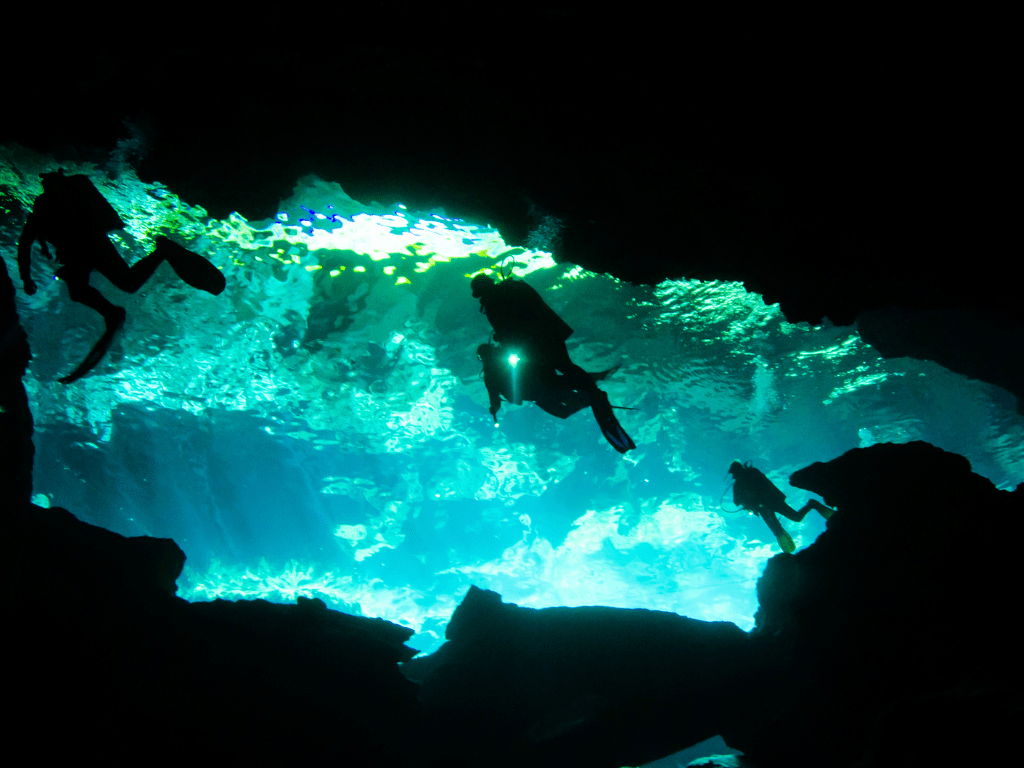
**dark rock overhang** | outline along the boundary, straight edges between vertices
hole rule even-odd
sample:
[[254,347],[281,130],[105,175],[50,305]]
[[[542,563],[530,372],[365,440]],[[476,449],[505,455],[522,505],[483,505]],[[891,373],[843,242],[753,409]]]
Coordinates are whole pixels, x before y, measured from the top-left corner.
[[[132,57],[83,36],[38,56],[25,40],[23,54],[40,62],[11,79],[11,115],[0,127],[0,140],[107,164],[121,140],[120,156],[219,219],[234,210],[251,219],[267,218],[307,172],[338,182],[354,199],[406,204],[492,224],[515,246],[544,226],[561,227],[552,244],[557,258],[641,284],[676,278],[737,280],[779,306],[791,322],[848,324],[865,317],[863,336],[886,356],[914,355],[1024,395],[1019,288],[1000,235],[1009,206],[1000,183],[1012,126],[1003,97],[999,49],[933,48],[908,40],[801,48],[729,47],[682,51],[669,34],[630,43],[626,34],[601,39],[592,20],[566,10],[480,14],[448,29],[435,20],[436,44],[355,45],[314,36],[283,51],[242,33],[199,39],[187,35]],[[489,28],[508,36],[508,43],[472,44]],[[346,26],[368,25],[378,12],[369,9]],[[994,345],[976,343],[990,333],[1000,338]]]

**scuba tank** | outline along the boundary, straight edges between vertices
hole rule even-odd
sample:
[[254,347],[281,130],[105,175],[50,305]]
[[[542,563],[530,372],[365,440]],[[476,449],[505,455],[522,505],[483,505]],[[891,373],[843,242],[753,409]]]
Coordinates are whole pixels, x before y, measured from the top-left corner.
[[95,186],[89,177],[81,174],[67,176],[61,171],[41,175],[44,191],[37,201],[36,210],[43,215],[46,239],[60,247],[61,241],[83,236],[105,235],[110,232],[124,228],[125,224],[117,212]]

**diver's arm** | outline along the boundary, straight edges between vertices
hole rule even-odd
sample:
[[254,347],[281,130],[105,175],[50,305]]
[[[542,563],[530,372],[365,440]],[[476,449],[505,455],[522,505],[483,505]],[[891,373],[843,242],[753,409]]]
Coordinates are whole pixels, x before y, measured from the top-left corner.
[[18,262],[19,274],[23,283],[24,292],[28,295],[33,295],[36,291],[36,287],[31,275],[31,253],[33,244],[40,236],[34,214],[30,214],[27,219],[18,243]]
[[492,417],[497,425],[497,414],[500,409],[501,405],[500,393],[498,388],[492,377],[487,374],[485,369],[484,382],[488,392],[490,404],[489,411]]

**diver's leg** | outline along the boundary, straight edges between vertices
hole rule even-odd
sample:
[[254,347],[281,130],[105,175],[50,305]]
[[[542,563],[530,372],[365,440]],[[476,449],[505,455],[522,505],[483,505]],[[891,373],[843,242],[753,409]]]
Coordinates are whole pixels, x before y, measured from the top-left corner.
[[572,389],[587,396],[593,413],[602,433],[611,446],[620,453],[624,453],[635,448],[635,444],[614,415],[606,393],[598,388],[593,378],[583,369],[571,361],[564,342],[547,346],[543,351],[546,360],[565,376],[567,385]]
[[813,509],[819,512],[827,521],[835,511],[816,500],[810,500],[798,511],[793,510],[789,505],[783,504],[778,508],[775,511],[791,520],[795,522],[801,522],[809,511]]
[[104,317],[106,327],[104,333],[80,364],[67,376],[60,379],[62,383],[68,384],[82,377],[100,362],[111,344],[116,333],[125,320],[126,312],[124,308],[114,305],[88,283],[88,273],[74,272],[61,274],[60,269],[57,274],[67,283],[70,296],[72,300],[94,309]]
[[539,393],[534,400],[538,406],[548,413],[561,419],[565,419],[590,405],[589,396],[585,393],[580,393],[570,390],[549,390]]
[[190,285],[213,294],[219,294],[225,288],[225,279],[222,273],[206,259],[162,236],[156,239],[157,246],[152,253],[128,267],[110,242],[104,237],[105,247],[96,247],[92,260],[95,270],[102,274],[121,290],[131,293],[138,291],[150,278],[162,262],[166,261],[181,279]]
[[89,273],[67,271],[62,269],[55,274],[67,283],[69,296],[73,301],[80,303],[93,309],[103,316],[108,328],[113,324],[118,326],[124,321],[126,314],[124,308],[114,305],[108,300],[95,288],[89,284]]
[[570,392],[564,396],[563,408],[566,415],[561,418],[566,418],[586,408],[590,407],[591,401],[588,393]]
[[818,511],[825,520],[829,520],[835,511],[817,500],[812,499],[807,502],[801,510],[801,514],[805,514],[811,509]]
[[598,372],[592,372],[588,374],[594,382],[602,381],[602,380],[615,373],[621,367],[621,363],[620,363],[609,369]]
[[776,507],[773,507],[773,511],[782,515],[792,521],[797,522],[801,522],[804,518],[810,508],[808,504],[802,507],[799,511],[795,510],[787,504],[783,502]]
[[566,377],[567,384],[575,391],[593,393],[598,391],[594,378],[587,372],[571,360],[564,342],[560,342],[556,344],[552,344],[541,351],[547,362]]
[[568,363],[558,367],[558,370],[565,375],[571,387],[576,391],[593,393],[598,390],[595,379],[582,368],[569,360],[566,355]]
[[[158,256],[166,260],[179,277],[189,285],[212,294],[217,295],[223,291],[226,285],[226,280],[222,272],[208,260],[200,255],[181,246],[165,237],[161,236],[156,238],[157,247],[151,256]],[[397,354],[393,362],[397,362]]]
[[[792,554],[795,550],[795,543],[792,538],[785,530],[778,521],[773,511],[761,508],[758,513],[766,523],[772,532],[776,537],[777,541],[785,553]],[[783,504],[790,512],[794,511],[787,505]]]
[[133,293],[139,290],[151,276],[165,258],[155,252],[138,261],[130,267],[126,264],[110,241],[105,236],[101,242],[97,242],[91,250],[89,260],[95,270],[104,276],[116,287],[125,292]]
[[591,409],[603,434],[608,442],[617,452],[624,453],[637,447],[616,418],[608,401],[607,394],[600,390],[596,390],[595,394],[590,397]]

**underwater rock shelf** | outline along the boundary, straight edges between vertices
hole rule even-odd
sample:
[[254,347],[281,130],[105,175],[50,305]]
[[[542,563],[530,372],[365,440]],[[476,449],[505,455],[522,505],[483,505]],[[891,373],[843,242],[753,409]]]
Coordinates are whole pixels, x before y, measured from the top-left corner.
[[[18,706],[6,725],[14,736],[36,744],[35,754],[53,759],[91,753],[119,763],[156,750],[168,758],[282,761],[335,758],[344,765],[399,764],[416,754],[416,686],[400,674],[398,665],[416,652],[403,644],[413,632],[391,623],[328,611],[321,601],[302,599],[292,607],[264,601],[189,603],[174,596],[174,583],[185,557],[171,540],[127,538],[81,523],[65,510],[31,508],[9,528],[9,543],[17,545],[7,587],[14,595],[7,612],[10,657],[18,660],[6,688]],[[61,739],[47,739],[56,729]]]
[[8,692],[18,705],[7,726],[16,737],[39,743],[45,755],[94,753],[127,760],[141,743],[181,758],[202,753],[232,759],[330,760],[353,765],[398,765],[443,760],[448,765],[624,766],[641,764],[719,734],[758,766],[882,766],[898,759],[965,758],[988,733],[1007,728],[1023,677],[1010,627],[997,619],[1013,599],[1014,558],[974,555],[965,521],[972,515],[992,515],[1012,542],[1021,532],[1021,492],[1002,492],[972,472],[966,460],[923,443],[876,445],[797,472],[793,482],[819,493],[838,510],[822,537],[798,554],[775,556],[759,582],[757,626],[749,635],[728,622],[703,622],[663,612],[592,607],[531,610],[504,604],[496,593],[472,588],[448,624],[446,645],[430,656],[412,659],[411,631],[386,621],[342,615],[311,599],[290,607],[260,601],[187,603],[173,595],[185,555],[171,540],[123,537],[78,521],[66,510],[31,507],[8,518],[7,622],[13,668]]

